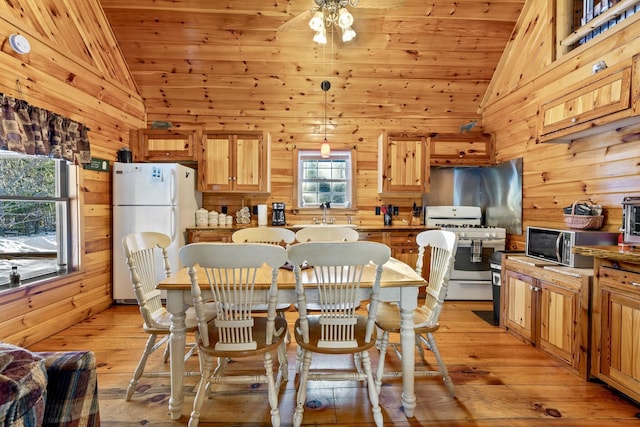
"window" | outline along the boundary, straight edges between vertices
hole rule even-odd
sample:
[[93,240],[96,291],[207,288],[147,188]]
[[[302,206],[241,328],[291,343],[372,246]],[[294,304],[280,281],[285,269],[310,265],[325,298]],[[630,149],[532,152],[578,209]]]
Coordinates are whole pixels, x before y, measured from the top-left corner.
[[332,150],[330,158],[322,158],[319,151],[298,150],[297,183],[297,207],[316,207],[325,202],[330,202],[332,208],[353,208],[353,194],[352,185],[353,181],[352,160],[352,152],[348,150],[341,151]]
[[73,169],[65,160],[43,157],[27,156],[7,151],[0,151],[0,290],[12,287],[9,281],[9,273],[12,267],[16,266],[22,283],[28,283],[43,278],[67,273],[69,265],[78,265],[73,261],[72,240],[72,189],[75,184]]

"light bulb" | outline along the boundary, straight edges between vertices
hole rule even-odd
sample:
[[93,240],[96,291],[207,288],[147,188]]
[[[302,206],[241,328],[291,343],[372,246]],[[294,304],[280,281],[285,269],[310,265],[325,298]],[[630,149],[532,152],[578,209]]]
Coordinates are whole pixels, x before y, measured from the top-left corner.
[[321,145],[320,150],[321,156],[322,158],[326,158],[330,157],[330,150],[331,152],[330,145],[326,138],[325,138]]
[[313,16],[309,22],[309,26],[312,30],[317,32],[324,29],[325,27],[324,20],[324,16],[322,11],[317,11]]
[[327,44],[326,31],[324,28],[319,31],[317,31],[317,32],[313,38],[313,41],[320,44]]
[[343,29],[342,36],[342,41],[344,42],[348,42],[352,40],[356,37],[356,32],[350,27]]
[[345,29],[349,27],[353,24],[354,20],[353,16],[350,13],[347,9],[343,8],[341,8],[338,13],[339,17],[338,18],[338,25],[343,29]]

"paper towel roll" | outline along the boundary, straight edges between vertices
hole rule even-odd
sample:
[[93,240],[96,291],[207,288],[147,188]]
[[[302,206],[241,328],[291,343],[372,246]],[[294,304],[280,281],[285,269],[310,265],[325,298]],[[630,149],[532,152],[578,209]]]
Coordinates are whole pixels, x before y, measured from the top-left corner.
[[258,225],[261,226],[266,226],[267,224],[267,205],[265,204],[259,204],[258,207]]

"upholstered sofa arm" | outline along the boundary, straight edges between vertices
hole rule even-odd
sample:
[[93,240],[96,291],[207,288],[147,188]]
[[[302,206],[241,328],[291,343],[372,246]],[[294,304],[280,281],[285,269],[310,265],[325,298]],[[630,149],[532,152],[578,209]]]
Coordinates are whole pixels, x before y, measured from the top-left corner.
[[39,355],[44,357],[44,365],[48,375],[47,394],[43,427],[89,427],[100,426],[96,364],[95,354],[90,351],[71,351],[69,352],[40,352]]

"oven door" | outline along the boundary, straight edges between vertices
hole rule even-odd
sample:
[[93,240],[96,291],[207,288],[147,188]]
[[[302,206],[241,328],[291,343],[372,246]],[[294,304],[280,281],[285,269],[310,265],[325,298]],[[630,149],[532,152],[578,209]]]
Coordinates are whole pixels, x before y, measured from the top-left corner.
[[[461,238],[458,242],[454,266],[450,276],[451,280],[492,281],[490,262],[492,256],[495,251],[503,251],[505,248],[505,239],[486,239],[480,240]],[[481,242],[481,248],[477,247],[478,243],[476,242]]]

